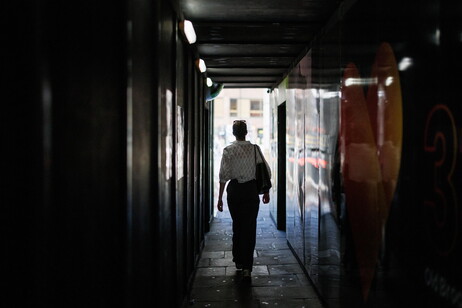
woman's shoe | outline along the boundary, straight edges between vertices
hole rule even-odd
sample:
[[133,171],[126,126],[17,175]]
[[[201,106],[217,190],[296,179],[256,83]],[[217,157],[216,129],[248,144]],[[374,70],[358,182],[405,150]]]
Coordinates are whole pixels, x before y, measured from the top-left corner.
[[243,272],[243,280],[248,281],[250,281],[251,277],[251,273],[249,269],[244,269]]

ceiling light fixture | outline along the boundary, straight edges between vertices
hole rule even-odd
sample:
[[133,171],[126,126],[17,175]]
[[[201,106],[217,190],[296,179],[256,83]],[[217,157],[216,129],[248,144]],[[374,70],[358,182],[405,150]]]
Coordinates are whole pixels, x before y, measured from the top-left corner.
[[202,74],[203,73],[206,71],[206,67],[205,63],[202,59],[198,59],[195,61],[196,65]]
[[181,21],[179,25],[180,27],[180,29],[184,34],[188,42],[191,44],[195,43],[197,38],[194,28],[191,21],[187,20],[183,20],[185,21]]

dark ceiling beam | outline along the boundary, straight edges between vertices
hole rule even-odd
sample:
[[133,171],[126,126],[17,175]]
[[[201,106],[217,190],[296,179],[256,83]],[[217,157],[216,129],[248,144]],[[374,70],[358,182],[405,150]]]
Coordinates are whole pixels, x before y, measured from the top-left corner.
[[206,54],[202,53],[202,54],[201,58],[205,61],[206,60],[215,60],[223,58],[236,59],[258,59],[271,58],[280,60],[285,61],[292,59],[298,55],[298,53],[294,54],[286,54],[283,56],[279,56],[281,55],[272,53],[270,54],[260,54],[256,55],[240,54],[212,54],[214,55]]
[[244,69],[250,69],[254,70],[261,69],[266,69],[270,68],[275,69],[286,69],[287,67],[287,65],[270,65],[254,66],[248,65],[250,66],[243,66],[237,67],[233,65],[207,65],[206,63],[207,69],[211,68],[224,69],[231,68],[239,70]]
[[226,68],[207,68],[207,72],[209,73],[220,74],[224,74],[225,71],[227,76],[228,75],[243,76],[253,75],[257,75],[264,76],[269,74],[273,75],[278,74],[285,72],[285,69],[264,67],[264,68],[259,67],[255,69],[254,69],[250,67],[230,67]]
[[252,83],[248,84],[234,83],[224,84],[224,88],[271,88],[272,85],[269,83]]
[[211,43],[222,44],[242,44],[246,43],[261,44],[270,44],[272,45],[276,43],[289,45],[292,44],[307,44],[319,29],[320,23],[312,23],[308,24],[300,23],[257,23],[253,22],[233,23],[222,22],[218,23],[212,22],[200,23],[194,25],[198,39],[197,44]]
[[218,55],[229,56],[264,56],[262,57],[274,56],[293,57],[298,55],[299,51],[305,47],[305,44],[281,44],[277,43],[263,44],[256,44],[254,43],[246,42],[242,44],[228,43],[230,44],[214,43],[196,44],[197,48],[202,56],[214,56]]
[[223,28],[230,27],[259,27],[268,29],[277,27],[284,28],[309,28],[318,29],[324,24],[320,22],[304,22],[306,21],[300,22],[249,22],[248,20],[242,21],[199,21],[191,20],[195,28],[206,27],[208,28],[213,27]]
[[217,78],[229,79],[244,78],[266,78],[271,79],[278,78],[282,75],[281,74],[277,74],[267,75],[269,74],[261,75],[239,75],[219,74],[208,74],[209,76],[212,75],[216,77]]
[[255,69],[260,68],[287,68],[287,66],[291,64],[291,58],[286,58],[282,59],[278,58],[261,58],[243,57],[241,58],[225,58],[203,59],[205,63],[208,68],[232,68],[236,67],[243,68],[251,68]]
[[224,55],[219,54],[215,55],[208,55],[200,57],[205,61],[206,60],[213,60],[228,59],[232,61],[233,60],[250,60],[256,59],[260,60],[265,58],[269,60],[289,61],[293,60],[293,57],[289,56],[271,55],[266,56],[264,55],[242,55],[244,56],[236,55]]
[[249,80],[242,81],[240,80],[231,81],[233,80],[229,81],[222,82],[226,85],[231,83],[238,84],[236,83],[245,84],[251,84],[249,83],[256,84],[271,84],[275,81],[269,81]]
[[206,75],[211,78],[213,77],[213,81],[216,82],[220,83],[233,82],[253,82],[257,81],[264,82],[275,82],[281,76],[259,76],[247,77],[237,76],[239,77],[233,76],[220,76]]
[[[282,47],[286,46],[290,48],[292,48],[294,44],[293,43],[289,42],[285,43],[273,42],[264,43],[256,42],[243,41],[245,42],[238,43],[234,42],[222,43],[223,42],[215,43],[208,43],[200,44],[198,45],[202,45],[210,47],[217,45],[225,47],[240,47],[241,45],[246,47],[249,46],[253,46],[260,47],[264,46],[273,47]],[[295,45],[306,46],[303,44],[295,44]]]
[[302,45],[304,46],[311,42],[312,38],[289,39],[283,39],[277,38],[274,40],[260,40],[254,39],[251,41],[229,40],[211,39],[202,39],[198,38],[195,44],[198,45],[204,45],[208,44],[213,45],[243,45],[254,44],[272,46],[279,45],[284,46],[282,45],[293,46]]

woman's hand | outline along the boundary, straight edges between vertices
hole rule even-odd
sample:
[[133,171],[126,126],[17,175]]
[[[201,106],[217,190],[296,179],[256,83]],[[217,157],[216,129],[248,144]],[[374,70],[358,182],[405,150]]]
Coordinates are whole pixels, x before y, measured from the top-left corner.
[[220,198],[220,200],[218,200],[217,207],[218,211],[222,212],[223,210],[223,202]]
[[263,203],[265,204],[269,203],[270,199],[269,192],[265,192],[263,195]]

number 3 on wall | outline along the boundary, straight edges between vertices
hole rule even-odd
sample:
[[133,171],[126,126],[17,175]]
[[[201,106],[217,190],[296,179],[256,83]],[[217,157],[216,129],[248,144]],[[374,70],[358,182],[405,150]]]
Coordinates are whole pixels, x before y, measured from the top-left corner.
[[452,181],[452,177],[455,169],[457,157],[457,131],[453,115],[447,106],[439,104],[433,107],[428,115],[425,128],[424,143],[424,149],[426,157],[432,166],[431,176],[432,180],[432,186],[425,190],[425,221],[427,225],[428,236],[440,255],[449,255],[453,249],[457,241],[459,231],[458,228],[458,209],[457,194]]

